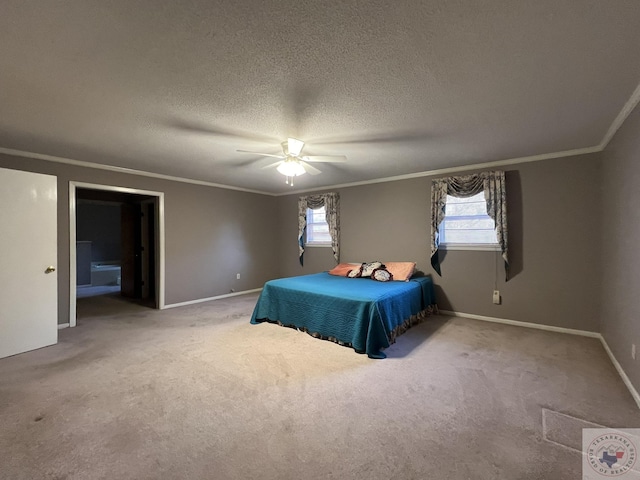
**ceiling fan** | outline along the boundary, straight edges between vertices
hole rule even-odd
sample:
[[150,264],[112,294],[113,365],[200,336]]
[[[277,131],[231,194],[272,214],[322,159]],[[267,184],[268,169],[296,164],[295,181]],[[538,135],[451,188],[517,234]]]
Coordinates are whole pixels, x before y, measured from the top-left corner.
[[308,173],[311,175],[316,175],[322,172],[309,163],[342,163],[346,162],[346,156],[342,155],[320,156],[302,156],[301,153],[306,142],[290,137],[285,141],[281,143],[283,154],[279,155],[242,150],[236,150],[239,152],[257,154],[263,156],[281,159],[274,163],[261,167],[265,169],[276,167],[278,172],[286,177],[286,183],[293,186],[293,178]]

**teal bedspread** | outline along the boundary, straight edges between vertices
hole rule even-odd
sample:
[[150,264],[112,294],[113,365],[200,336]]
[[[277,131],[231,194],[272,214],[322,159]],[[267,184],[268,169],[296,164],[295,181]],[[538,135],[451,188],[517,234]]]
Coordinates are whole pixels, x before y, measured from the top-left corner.
[[301,329],[315,336],[353,347],[357,352],[365,353],[372,358],[386,358],[382,350],[394,343],[396,336],[418,321],[417,318],[425,315],[425,309],[430,311],[435,302],[431,277],[418,277],[406,282],[379,282],[366,278],[349,278],[330,275],[326,272],[316,274],[273,280],[265,284],[252,315],[251,323],[272,322]]

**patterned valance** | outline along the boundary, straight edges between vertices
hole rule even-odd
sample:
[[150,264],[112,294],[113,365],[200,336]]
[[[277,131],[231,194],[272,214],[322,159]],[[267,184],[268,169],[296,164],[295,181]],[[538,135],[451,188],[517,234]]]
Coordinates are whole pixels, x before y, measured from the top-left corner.
[[315,209],[325,207],[326,220],[329,228],[333,253],[336,263],[339,263],[340,254],[339,245],[339,193],[327,193],[323,194],[299,197],[298,208],[299,231],[298,232],[299,258],[300,264],[303,265],[304,245],[304,235],[307,224],[306,214],[308,208]]
[[438,253],[439,243],[439,227],[445,216],[446,203],[447,195],[464,198],[472,196],[484,191],[488,216],[494,219],[497,238],[505,264],[506,280],[509,280],[508,241],[507,226],[507,214],[505,180],[505,175],[503,171],[489,171],[471,175],[450,177],[432,180],[431,203],[431,264],[436,272],[441,275]]

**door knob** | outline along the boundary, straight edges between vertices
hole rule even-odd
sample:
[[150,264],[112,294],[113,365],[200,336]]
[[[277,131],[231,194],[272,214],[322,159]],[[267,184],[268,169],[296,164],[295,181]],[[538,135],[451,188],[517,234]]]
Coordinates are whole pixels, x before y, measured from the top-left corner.
[[54,266],[48,266],[45,271],[46,275],[47,274],[54,272],[56,270]]

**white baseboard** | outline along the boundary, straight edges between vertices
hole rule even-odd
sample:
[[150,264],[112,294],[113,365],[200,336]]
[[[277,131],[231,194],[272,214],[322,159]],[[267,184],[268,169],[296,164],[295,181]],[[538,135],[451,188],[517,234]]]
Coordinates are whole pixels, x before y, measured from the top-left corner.
[[206,302],[214,300],[222,299],[242,295],[252,293],[260,292],[263,288],[256,288],[258,289],[246,290],[247,291],[234,292],[217,296],[199,299],[177,303],[165,305],[162,309],[167,309],[185,306]]
[[569,334],[590,337],[599,339],[618,373],[631,394],[639,409],[640,407],[640,394],[633,385],[614,355],[603,336],[599,332],[594,332],[547,325],[485,316],[445,310],[439,310],[440,314],[477,320],[510,325]]
[[640,408],[640,395],[633,385],[614,355],[603,336],[600,334],[598,334],[604,348],[623,381],[627,387],[639,408]]
[[523,327],[570,334],[596,338],[601,338],[600,334],[596,332],[552,326],[548,325],[505,319],[451,311],[443,310],[438,310],[442,314],[459,317],[469,318],[478,320]]
[[68,323],[64,323],[62,324],[58,324],[57,326],[58,330],[70,327],[70,324]]

